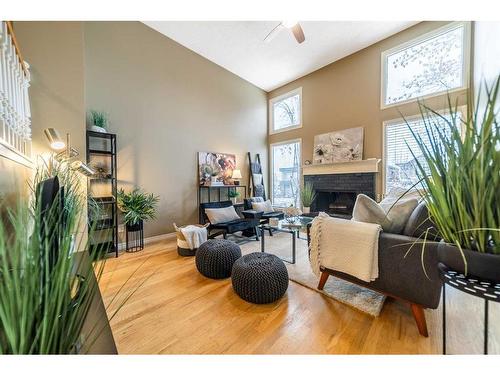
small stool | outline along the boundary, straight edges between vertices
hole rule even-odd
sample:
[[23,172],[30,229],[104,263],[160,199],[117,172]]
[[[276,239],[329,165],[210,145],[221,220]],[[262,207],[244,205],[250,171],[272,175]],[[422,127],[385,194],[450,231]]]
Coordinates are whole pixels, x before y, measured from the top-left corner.
[[241,257],[241,250],[239,246],[232,241],[223,239],[212,239],[201,244],[196,253],[195,263],[198,270],[204,276],[214,279],[223,279],[231,276],[231,272],[234,262]]
[[288,287],[289,282],[287,269],[283,261],[276,256],[268,253],[255,252],[242,257],[235,262],[232,271],[232,285],[235,292],[244,300],[252,303],[263,304],[274,302],[281,298],[285,293]]

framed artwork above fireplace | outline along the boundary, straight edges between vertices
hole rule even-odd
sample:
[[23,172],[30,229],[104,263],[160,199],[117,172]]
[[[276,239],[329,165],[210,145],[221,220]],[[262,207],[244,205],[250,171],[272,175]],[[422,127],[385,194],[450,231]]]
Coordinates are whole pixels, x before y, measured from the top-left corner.
[[340,162],[344,162],[362,160],[363,154],[363,143],[364,131],[363,127],[358,127],[317,135],[314,138],[313,164],[328,164]]

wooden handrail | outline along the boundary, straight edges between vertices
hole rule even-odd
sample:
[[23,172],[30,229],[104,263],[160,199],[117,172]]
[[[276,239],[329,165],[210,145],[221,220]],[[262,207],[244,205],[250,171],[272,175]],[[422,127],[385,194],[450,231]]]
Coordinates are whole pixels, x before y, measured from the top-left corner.
[[13,45],[14,45],[18,59],[25,75],[26,76],[30,75],[29,74],[27,69],[23,58],[16,38],[15,35],[13,27],[13,22],[11,21],[5,21],[7,26],[7,30],[8,32],[11,36]]

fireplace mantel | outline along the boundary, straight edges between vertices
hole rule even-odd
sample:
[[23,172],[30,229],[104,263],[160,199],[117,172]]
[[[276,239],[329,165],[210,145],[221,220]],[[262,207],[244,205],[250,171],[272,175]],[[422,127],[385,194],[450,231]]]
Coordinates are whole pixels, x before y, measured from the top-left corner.
[[375,173],[379,172],[379,167],[381,159],[372,158],[364,160],[339,163],[327,164],[303,165],[303,175],[311,175],[334,174],[357,173]]

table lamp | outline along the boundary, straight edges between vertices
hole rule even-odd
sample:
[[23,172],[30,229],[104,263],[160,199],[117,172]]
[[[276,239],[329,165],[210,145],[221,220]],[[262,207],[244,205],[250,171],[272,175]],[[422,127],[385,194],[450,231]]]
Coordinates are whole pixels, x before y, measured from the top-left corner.
[[241,171],[238,169],[234,169],[232,173],[232,177],[234,184],[234,185],[238,185],[241,183],[237,180],[239,179],[242,179]]

